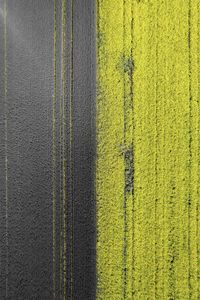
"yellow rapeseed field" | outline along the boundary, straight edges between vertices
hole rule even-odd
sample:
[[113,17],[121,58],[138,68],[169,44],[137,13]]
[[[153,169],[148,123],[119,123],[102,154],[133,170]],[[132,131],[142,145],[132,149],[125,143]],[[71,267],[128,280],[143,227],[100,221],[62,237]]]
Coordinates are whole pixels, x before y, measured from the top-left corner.
[[154,299],[200,299],[200,261],[199,257],[200,241],[200,228],[199,151],[199,117],[200,113],[199,102],[199,59],[200,55],[199,22],[200,1],[195,0],[97,0],[97,7],[97,156],[96,169],[97,221],[97,300],[139,299],[137,300]]

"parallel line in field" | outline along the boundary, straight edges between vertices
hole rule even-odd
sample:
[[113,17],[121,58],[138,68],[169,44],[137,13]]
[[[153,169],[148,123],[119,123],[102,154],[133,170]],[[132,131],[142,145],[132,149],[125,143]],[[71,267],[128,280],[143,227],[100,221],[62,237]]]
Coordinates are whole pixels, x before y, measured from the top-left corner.
[[[200,258],[199,251],[200,253],[199,246],[200,241],[199,236],[199,232],[200,234],[199,227],[200,223],[199,222],[199,215],[200,211],[199,206],[199,201],[200,191],[199,187],[200,177],[200,170],[199,166],[200,158],[200,142],[198,145],[198,174],[197,181],[198,179],[197,196],[197,220],[196,224],[197,228],[196,227],[197,239],[196,241],[197,245],[197,296],[199,299],[200,295],[200,280],[199,282],[200,274],[200,267],[199,258]],[[199,27],[200,19],[200,9],[198,4],[197,11],[198,16],[197,21],[197,51],[198,55],[197,60],[197,70],[199,70],[200,64],[200,39],[200,25]],[[197,79],[198,87],[197,91],[198,103],[198,136],[199,138],[200,130],[200,119],[199,115],[200,111],[200,100],[199,102],[200,91],[199,87],[200,81],[200,72],[198,72]]]
[[62,135],[63,133],[62,142],[62,160],[63,182],[63,197],[62,210],[63,226],[62,224],[63,230],[62,228],[63,233],[62,236],[63,240],[61,245],[62,249],[62,274],[61,279],[63,283],[63,299],[66,300],[66,283],[67,277],[66,279],[67,274],[66,265],[67,267],[66,257],[67,253],[66,234],[67,227],[66,220],[67,212],[66,214],[67,204],[67,197],[66,176],[66,152],[65,148],[66,144],[66,129],[65,131],[66,125],[66,116],[65,112],[66,106],[65,102],[66,100],[66,61],[65,57],[66,53],[65,49],[66,39],[66,32],[65,34],[66,26],[66,0],[62,0],[62,61],[61,65],[62,71]]
[[[199,215],[200,211],[199,206],[199,201],[200,191],[199,187],[200,177],[200,170],[198,166],[198,181],[197,196],[198,194],[197,203],[197,241],[196,239],[197,245],[197,277],[198,281],[197,288],[197,292],[198,298],[200,295],[200,280],[199,282],[200,274],[200,262],[199,264],[200,255],[199,244],[200,240],[199,221]],[[197,60],[197,71],[198,69],[199,71],[200,63],[200,51],[200,25],[199,27],[200,21],[200,9],[198,4],[197,12],[198,16],[197,21],[197,51],[198,55]],[[198,145],[198,160],[197,162],[199,167],[200,161],[200,142]],[[198,95],[200,95],[199,82],[200,84],[200,72],[198,71],[198,77],[197,75],[198,81]],[[198,136],[199,138],[200,130],[200,117],[198,117]],[[198,110],[200,113],[200,102],[198,98]],[[199,139],[198,137],[198,141],[199,143]]]
[[188,206],[188,246],[189,266],[188,281],[189,289],[189,296],[191,299],[191,282],[190,278],[191,274],[191,264],[190,245],[191,241],[190,236],[190,208],[192,199],[191,198],[191,178],[192,158],[192,144],[191,146],[192,140],[192,126],[191,121],[192,115],[192,103],[191,105],[192,100],[191,81],[192,72],[191,67],[191,19],[191,5],[190,0],[187,2],[189,3],[188,16],[188,58],[189,62],[188,66],[189,72],[189,187]]
[[198,161],[199,139],[199,103],[198,96],[199,98],[198,89],[198,71],[199,73],[198,58],[199,55],[198,50],[198,17],[199,19],[198,10],[198,1],[190,1],[190,65],[190,69],[191,103],[191,114],[190,112],[191,120],[191,181],[190,185],[191,191],[190,216],[190,298],[198,298],[198,248],[197,244],[198,238],[197,234],[198,230],[197,226],[198,222],[198,178],[199,174],[198,167]]
[[69,121],[69,129],[70,133],[69,142],[69,153],[70,175],[70,181],[71,205],[71,247],[70,268],[70,291],[71,299],[73,299],[74,289],[73,283],[74,267],[74,196],[73,198],[74,190],[74,183],[73,176],[74,172],[73,161],[73,112],[73,103],[74,99],[73,95],[74,81],[74,68],[73,64],[74,64],[73,56],[74,42],[73,44],[74,23],[74,4],[73,0],[71,0],[71,26],[70,47],[70,103],[69,110],[70,108]]
[[53,124],[52,141],[52,171],[52,189],[53,193],[52,197],[53,197],[52,201],[53,201],[52,205],[53,209],[52,213],[53,217],[52,225],[53,243],[53,250],[52,248],[53,254],[52,252],[53,258],[53,296],[55,300],[56,292],[56,99],[57,85],[56,78],[57,78],[56,74],[57,70],[56,63],[56,56],[57,58],[56,51],[57,41],[56,28],[57,30],[56,21],[56,15],[57,17],[56,10],[56,5],[57,1],[55,0],[54,1],[54,33],[53,37],[54,43],[54,56],[53,60],[54,76],[54,90],[52,106],[52,120]]
[[4,18],[4,107],[5,113],[4,117],[5,135],[5,202],[6,208],[5,206],[6,213],[5,217],[6,223],[6,232],[5,236],[6,244],[6,299],[8,296],[8,249],[9,245],[8,234],[8,126],[7,105],[7,89],[8,85],[7,66],[7,0],[4,0],[3,16]]
[[[123,256],[123,281],[124,285],[123,290],[123,295],[124,299],[126,299],[126,295],[127,267],[127,257],[126,259],[127,251],[127,211],[126,213],[127,207],[127,199],[125,187],[124,188],[124,203],[123,207],[124,211],[124,237]],[[125,77],[125,72],[123,72],[123,82],[124,96],[123,94],[124,100],[124,108],[123,106],[124,112],[124,143],[126,149],[126,112],[125,105],[126,97],[125,84],[126,86]],[[125,33],[126,35],[125,28],[125,8],[126,0],[124,0],[123,3],[123,54],[124,58],[122,59],[125,59]],[[124,177],[126,181],[126,166],[124,166]],[[124,163],[125,165],[125,161],[124,159]]]

